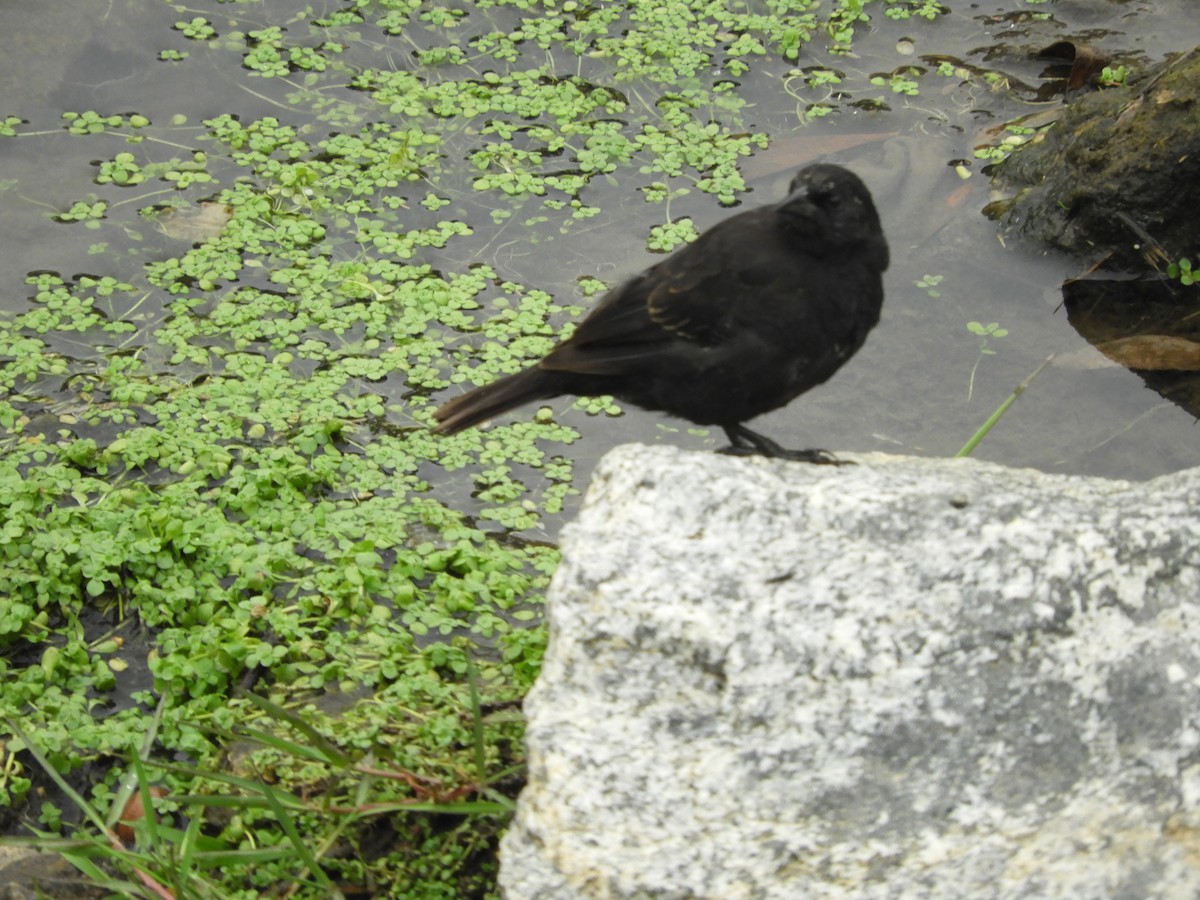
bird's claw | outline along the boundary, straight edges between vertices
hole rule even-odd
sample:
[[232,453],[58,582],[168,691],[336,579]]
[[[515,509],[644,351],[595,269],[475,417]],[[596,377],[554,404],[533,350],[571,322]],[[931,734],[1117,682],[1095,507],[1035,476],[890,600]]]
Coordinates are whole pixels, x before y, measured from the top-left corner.
[[775,458],[821,465],[853,465],[851,461],[839,459],[828,451],[821,449],[794,450],[785,448],[766,436],[740,425],[723,426],[731,442],[730,446],[717,451],[723,454],[740,456],[759,455],[770,458]]
[[780,458],[796,461],[807,462],[812,464],[837,466],[856,465],[853,461],[840,459],[830,452],[822,449],[809,449],[805,450],[785,450]]
[[840,459],[828,451],[821,449],[792,450],[777,446],[769,449],[750,446],[731,445],[716,451],[722,454],[734,456],[759,456],[820,465],[831,465],[835,466],[854,465],[853,461]]

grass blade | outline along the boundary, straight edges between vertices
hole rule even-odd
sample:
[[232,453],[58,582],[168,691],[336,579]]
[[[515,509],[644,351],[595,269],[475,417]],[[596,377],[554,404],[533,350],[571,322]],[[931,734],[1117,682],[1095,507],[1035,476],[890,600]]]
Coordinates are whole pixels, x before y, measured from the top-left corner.
[[1016,400],[1029,386],[1033,381],[1051,362],[1055,358],[1053,353],[1027,377],[1023,380],[956,454],[956,458],[966,457],[970,455]]

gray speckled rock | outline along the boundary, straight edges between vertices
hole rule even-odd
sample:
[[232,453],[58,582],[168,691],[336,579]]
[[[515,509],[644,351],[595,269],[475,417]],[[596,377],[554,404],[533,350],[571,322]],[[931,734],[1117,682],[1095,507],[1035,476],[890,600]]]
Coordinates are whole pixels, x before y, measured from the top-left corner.
[[583,512],[563,539],[564,558],[550,595],[551,641],[543,673],[528,700],[530,780],[502,849],[502,884],[509,900],[592,898],[1021,898],[1198,898],[1200,890],[1200,469],[1140,484],[1048,475],[975,462],[863,456],[855,467],[823,467],[635,446],[609,453],[595,475]]

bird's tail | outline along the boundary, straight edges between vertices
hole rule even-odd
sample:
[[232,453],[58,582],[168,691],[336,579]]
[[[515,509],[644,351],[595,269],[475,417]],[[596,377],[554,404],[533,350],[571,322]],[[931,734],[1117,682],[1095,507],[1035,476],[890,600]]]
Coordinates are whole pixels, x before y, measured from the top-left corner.
[[470,391],[442,405],[434,414],[438,424],[433,428],[436,433],[453,434],[481,423],[497,415],[531,401],[553,397],[563,392],[554,388],[552,374],[535,366],[523,371]]

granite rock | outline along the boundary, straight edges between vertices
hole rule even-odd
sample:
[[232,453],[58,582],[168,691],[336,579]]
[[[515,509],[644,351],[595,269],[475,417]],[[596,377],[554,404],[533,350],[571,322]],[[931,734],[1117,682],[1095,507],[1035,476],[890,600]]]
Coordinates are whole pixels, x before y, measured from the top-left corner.
[[857,455],[855,466],[829,467],[629,445],[610,452],[596,472],[582,512],[563,537],[563,560],[548,598],[551,638],[542,674],[527,700],[529,781],[502,847],[501,885],[509,900],[592,898],[955,898],[1196,898],[1200,891],[1200,469],[1140,484],[1015,470],[976,461]]

